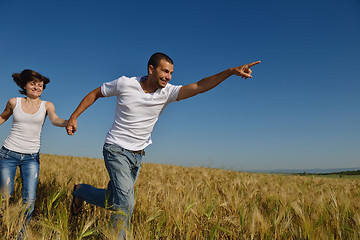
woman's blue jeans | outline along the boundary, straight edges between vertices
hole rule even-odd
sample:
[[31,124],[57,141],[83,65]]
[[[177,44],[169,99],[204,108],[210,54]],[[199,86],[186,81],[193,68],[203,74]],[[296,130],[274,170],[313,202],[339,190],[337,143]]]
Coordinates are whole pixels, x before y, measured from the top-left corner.
[[80,199],[92,204],[112,210],[111,219],[114,228],[122,228],[120,235],[120,238],[125,236],[125,232],[124,228],[128,227],[133,212],[135,200],[134,199],[134,185],[138,177],[141,166],[142,154],[135,154],[131,151],[129,151],[119,146],[105,143],[103,149],[103,154],[105,163],[110,179],[110,180],[106,189],[99,189],[86,184],[81,184],[79,188],[75,191],[74,195]]
[[13,194],[15,177],[17,167],[19,166],[20,170],[20,174],[22,182],[22,197],[23,201],[26,206],[25,214],[24,215],[26,222],[30,221],[34,208],[36,196],[36,191],[38,180],[40,166],[39,157],[39,153],[29,154],[25,154],[12,151],[2,147],[0,150],[0,184],[2,196],[4,198],[9,198]]

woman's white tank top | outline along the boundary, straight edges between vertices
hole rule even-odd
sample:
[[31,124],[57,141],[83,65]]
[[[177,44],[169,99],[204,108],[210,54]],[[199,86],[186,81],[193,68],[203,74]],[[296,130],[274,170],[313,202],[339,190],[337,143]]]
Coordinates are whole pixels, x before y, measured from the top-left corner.
[[40,148],[40,140],[42,128],[46,117],[46,110],[45,105],[46,101],[42,101],[38,111],[34,114],[30,114],[23,112],[21,105],[21,98],[17,98],[17,102],[15,107],[13,111],[13,122],[10,134],[7,138],[4,143],[4,147],[12,151],[28,154],[35,153],[39,152]]

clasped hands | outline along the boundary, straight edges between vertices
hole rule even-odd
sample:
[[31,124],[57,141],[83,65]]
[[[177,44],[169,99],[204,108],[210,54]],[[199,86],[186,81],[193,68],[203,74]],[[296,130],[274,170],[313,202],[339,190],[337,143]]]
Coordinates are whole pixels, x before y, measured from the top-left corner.
[[77,120],[75,119],[71,119],[71,117],[68,121],[66,128],[67,134],[70,135],[74,135],[75,131],[76,133],[77,127]]

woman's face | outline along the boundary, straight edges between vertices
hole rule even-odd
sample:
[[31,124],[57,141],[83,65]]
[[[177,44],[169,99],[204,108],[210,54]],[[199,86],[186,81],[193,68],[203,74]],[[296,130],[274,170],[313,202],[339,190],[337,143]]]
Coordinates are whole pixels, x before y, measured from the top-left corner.
[[25,85],[24,89],[26,90],[26,94],[29,98],[30,97],[36,98],[41,96],[43,89],[43,81],[30,81]]

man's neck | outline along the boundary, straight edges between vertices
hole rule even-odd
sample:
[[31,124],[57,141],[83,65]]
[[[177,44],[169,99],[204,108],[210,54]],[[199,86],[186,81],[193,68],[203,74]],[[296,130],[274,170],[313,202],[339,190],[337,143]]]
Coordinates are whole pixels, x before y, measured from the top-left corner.
[[158,88],[154,83],[154,81],[150,81],[153,79],[150,79],[148,76],[145,80],[140,81],[141,86],[142,88],[145,93],[151,93],[155,92]]

